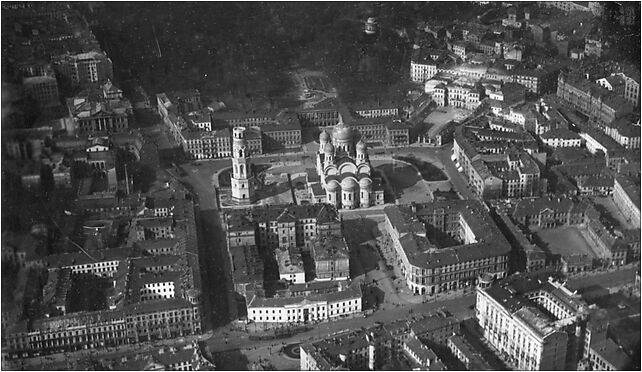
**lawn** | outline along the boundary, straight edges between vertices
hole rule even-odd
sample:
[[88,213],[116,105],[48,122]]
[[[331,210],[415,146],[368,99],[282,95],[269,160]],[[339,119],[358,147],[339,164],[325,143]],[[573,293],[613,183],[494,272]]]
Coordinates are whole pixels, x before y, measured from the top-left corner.
[[416,158],[412,157],[399,156],[393,158],[407,162],[413,165],[418,169],[421,174],[423,179],[430,182],[433,181],[444,181],[449,180],[445,173],[431,163],[425,162]]
[[564,255],[577,254],[585,254],[591,257],[595,258],[596,256],[590,246],[590,243],[585,240],[578,229],[574,227],[565,227],[561,228],[541,230],[536,234],[547,246],[551,253]]
[[414,168],[407,164],[400,162],[396,162],[392,163],[388,161],[373,161],[376,170],[385,174],[387,180],[394,193],[395,199],[399,199],[401,204],[409,203],[413,201],[432,201],[432,194],[429,189],[419,176]]

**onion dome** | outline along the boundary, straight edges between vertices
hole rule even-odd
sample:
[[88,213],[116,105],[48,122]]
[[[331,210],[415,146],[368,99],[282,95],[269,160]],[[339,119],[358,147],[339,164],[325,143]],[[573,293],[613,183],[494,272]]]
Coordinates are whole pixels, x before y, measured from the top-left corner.
[[332,137],[334,140],[343,142],[350,141],[353,139],[353,131],[351,127],[346,125],[342,122],[337,125],[334,128],[332,133]]
[[325,154],[333,154],[334,152],[334,145],[333,147],[332,143],[329,142],[325,144],[323,150]]
[[361,139],[356,145],[356,150],[362,152],[364,152],[367,148],[367,146],[365,142]]
[[330,138],[330,136],[324,129],[320,134],[319,139],[321,143],[325,142],[329,142]]
[[340,188],[340,184],[339,183],[336,179],[331,179],[333,180],[328,181],[326,185],[326,190],[331,192],[336,191]]

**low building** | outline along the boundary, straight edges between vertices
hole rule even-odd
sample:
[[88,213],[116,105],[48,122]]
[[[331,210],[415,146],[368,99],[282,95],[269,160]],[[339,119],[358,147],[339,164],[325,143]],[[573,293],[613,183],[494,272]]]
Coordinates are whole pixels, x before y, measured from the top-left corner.
[[455,335],[448,338],[448,347],[451,352],[457,359],[463,363],[467,370],[474,371],[489,371],[494,369],[483,357],[479,351],[475,350],[471,344],[463,336]]
[[416,368],[422,370],[435,370],[432,368],[436,364],[441,364],[441,360],[437,356],[433,350],[419,340],[416,336],[410,335],[403,345],[404,352],[410,361],[411,360],[417,366]]

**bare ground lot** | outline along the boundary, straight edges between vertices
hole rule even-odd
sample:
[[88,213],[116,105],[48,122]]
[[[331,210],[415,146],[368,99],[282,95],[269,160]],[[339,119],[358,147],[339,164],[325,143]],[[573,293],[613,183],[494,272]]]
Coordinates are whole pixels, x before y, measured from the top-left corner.
[[574,227],[564,227],[560,228],[541,230],[535,234],[546,244],[549,251],[554,254],[566,255],[575,254],[586,254],[593,258],[597,257],[596,253],[593,250],[590,243],[585,240],[578,228]]

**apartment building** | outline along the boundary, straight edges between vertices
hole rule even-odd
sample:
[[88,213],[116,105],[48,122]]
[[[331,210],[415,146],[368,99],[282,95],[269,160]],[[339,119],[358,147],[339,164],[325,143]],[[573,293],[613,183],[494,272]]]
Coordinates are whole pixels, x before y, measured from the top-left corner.
[[85,53],[60,55],[52,58],[53,62],[53,66],[58,76],[74,86],[81,86],[100,83],[104,82],[109,79],[113,79],[113,65],[111,59],[108,58],[104,52],[91,51]]
[[[488,287],[480,286],[477,291],[476,316],[483,330],[485,339],[499,352],[505,354],[519,370],[567,370],[567,354],[569,335],[566,331],[574,333],[578,315],[586,311],[587,305],[577,296],[560,284],[550,281],[544,283],[527,277],[515,276]],[[573,358],[569,358],[573,363],[578,361]]]
[[247,246],[255,245],[261,248],[292,248],[309,246],[316,236],[320,236],[337,234],[341,228],[336,209],[329,204],[316,204],[314,205],[279,205],[267,207],[259,207],[243,210],[231,210],[224,215],[228,247]]
[[35,76],[33,77],[28,77],[23,79],[22,83],[25,94],[31,97],[35,100],[43,107],[60,106],[60,101],[57,81],[55,77],[51,76]]
[[540,135],[542,142],[546,145],[553,148],[564,147],[580,147],[582,143],[582,139],[580,135],[566,128],[556,128],[548,131]]
[[488,212],[480,202],[463,200],[399,206],[389,206],[384,209],[386,221],[386,232],[392,240],[396,259],[395,264],[399,266],[408,287],[413,293],[432,295],[464,288],[473,285],[481,273],[488,272],[503,278],[508,267],[508,254],[511,248],[489,216]]
[[344,280],[349,278],[349,259],[350,255],[344,238],[336,236],[318,236],[310,242],[312,260],[313,260],[315,268],[315,280]]
[[564,73],[560,73],[558,78],[557,97],[563,100],[566,104],[588,116],[592,122],[599,126],[604,126],[627,114],[631,113],[633,109],[633,105],[613,92],[611,92],[590,81],[581,78],[581,77]]

